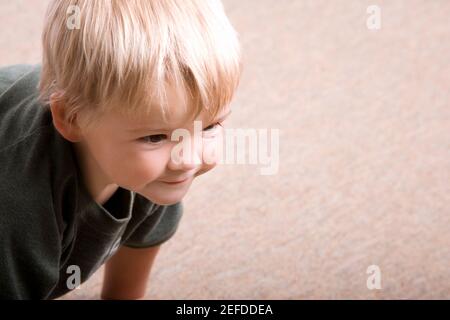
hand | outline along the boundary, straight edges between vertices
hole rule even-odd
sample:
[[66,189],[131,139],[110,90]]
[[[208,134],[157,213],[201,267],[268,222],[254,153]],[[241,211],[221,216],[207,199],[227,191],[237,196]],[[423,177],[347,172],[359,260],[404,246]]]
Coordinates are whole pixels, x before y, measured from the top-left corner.
[[160,246],[136,249],[122,246],[117,251],[105,264],[105,270],[103,286],[101,295],[101,299],[110,300],[145,300],[147,285],[153,263],[160,248]]

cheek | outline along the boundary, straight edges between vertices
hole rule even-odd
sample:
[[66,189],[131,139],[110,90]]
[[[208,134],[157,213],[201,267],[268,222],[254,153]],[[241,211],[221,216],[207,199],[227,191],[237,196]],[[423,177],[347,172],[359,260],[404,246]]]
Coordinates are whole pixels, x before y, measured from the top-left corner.
[[201,169],[195,174],[195,178],[196,177],[205,173],[213,169],[216,165],[214,164],[205,164],[203,165],[202,165]]
[[203,162],[202,166],[197,175],[203,174],[211,170],[216,167],[220,160],[222,156],[222,136],[219,136],[214,139],[212,139],[203,143]]
[[165,170],[166,162],[166,156],[164,150],[146,150],[138,146],[131,145],[129,146],[112,146],[111,148],[102,150],[100,157],[103,162],[103,168],[115,183],[123,187],[134,188],[138,188],[143,186],[158,178]]
[[158,178],[165,170],[167,164],[167,160],[168,156],[166,150],[162,149],[156,150],[140,150],[135,152],[127,157],[124,161],[127,165],[128,174],[132,175],[136,179],[143,181],[147,183]]
[[120,155],[121,155],[120,151],[115,144],[104,138],[99,134],[90,138],[88,144],[89,151],[99,168],[96,168],[107,174],[107,175],[112,177],[114,172],[117,170],[117,164],[121,162]]

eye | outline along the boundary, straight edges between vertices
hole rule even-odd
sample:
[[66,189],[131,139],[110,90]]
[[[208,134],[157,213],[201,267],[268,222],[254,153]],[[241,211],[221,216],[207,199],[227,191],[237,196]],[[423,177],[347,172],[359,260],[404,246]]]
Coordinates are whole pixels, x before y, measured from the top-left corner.
[[150,144],[158,144],[167,139],[167,135],[163,134],[158,134],[156,135],[152,135],[140,138],[141,141]]
[[218,122],[214,124],[207,127],[202,130],[205,131],[210,131],[217,128],[217,127],[222,126],[222,123],[220,122]]
[[212,139],[216,137],[219,133],[220,126],[221,127],[223,127],[221,122],[217,122],[217,123],[211,125],[203,129],[203,131],[202,135],[204,139]]

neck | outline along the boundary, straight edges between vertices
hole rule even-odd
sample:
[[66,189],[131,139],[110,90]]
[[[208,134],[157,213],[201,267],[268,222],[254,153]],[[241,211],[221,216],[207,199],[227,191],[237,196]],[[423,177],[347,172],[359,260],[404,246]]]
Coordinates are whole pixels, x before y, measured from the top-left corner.
[[92,198],[97,204],[102,205],[108,201],[111,197],[118,189],[118,185],[115,184],[109,181],[106,176],[100,168],[95,160],[91,157],[88,149],[84,147],[82,143],[74,143],[74,148],[82,175],[84,184],[88,192]]

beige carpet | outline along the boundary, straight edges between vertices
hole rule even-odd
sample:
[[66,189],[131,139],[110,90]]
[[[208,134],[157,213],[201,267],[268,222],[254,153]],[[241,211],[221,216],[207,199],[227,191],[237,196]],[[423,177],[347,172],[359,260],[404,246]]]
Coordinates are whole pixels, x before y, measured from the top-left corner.
[[[186,212],[177,234],[164,246],[155,264],[147,297],[151,299],[366,299],[450,298],[450,2],[446,0],[392,0],[388,1],[344,0],[281,0],[226,0],[225,4],[231,20],[240,34],[244,55],[245,70],[228,126],[235,128],[280,129],[280,167],[277,175],[263,177],[256,165],[223,165],[196,181],[185,201]],[[46,1],[20,0],[0,0],[0,65],[39,62],[40,54],[39,40],[42,17]],[[100,290],[102,270],[95,276],[65,299],[98,299]],[[375,31],[366,28],[367,7],[375,3],[381,7],[381,30]],[[369,265],[378,265],[381,272],[381,290],[369,290],[366,285]]]

